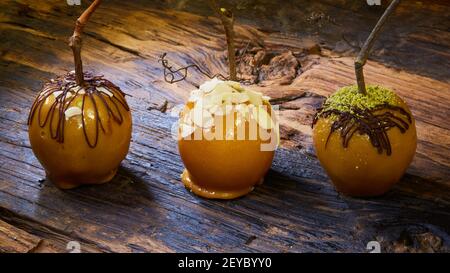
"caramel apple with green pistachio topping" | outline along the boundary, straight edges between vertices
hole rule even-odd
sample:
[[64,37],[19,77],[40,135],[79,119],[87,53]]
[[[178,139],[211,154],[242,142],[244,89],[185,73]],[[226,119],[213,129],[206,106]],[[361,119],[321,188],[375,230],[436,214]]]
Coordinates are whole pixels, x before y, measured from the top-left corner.
[[318,158],[338,190],[345,194],[353,196],[374,196],[384,194],[399,180],[413,159],[416,150],[417,140],[415,122],[410,110],[404,101],[390,89],[379,86],[365,85],[363,69],[370,51],[379,32],[389,16],[399,4],[400,0],[393,0],[378,21],[355,60],[355,72],[357,85],[342,88],[328,98],[317,112],[313,122],[313,140]]
[[314,120],[313,133],[313,140],[318,158],[339,192],[353,196],[371,196],[380,195],[388,191],[401,177],[412,160],[415,153],[417,139],[414,119],[406,103],[391,90],[377,86],[367,86],[365,95],[360,93],[357,86],[348,86],[341,89],[329,97],[318,111]]

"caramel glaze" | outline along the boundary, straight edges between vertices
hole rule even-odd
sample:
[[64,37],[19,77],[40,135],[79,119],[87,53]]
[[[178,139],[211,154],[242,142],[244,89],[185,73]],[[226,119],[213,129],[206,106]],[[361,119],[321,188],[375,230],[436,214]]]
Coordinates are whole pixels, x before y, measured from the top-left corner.
[[[232,190],[219,190],[221,191],[213,190],[209,190],[206,188],[201,186],[196,183],[187,169],[184,169],[181,175],[181,179],[186,188],[191,191],[197,195],[205,198],[214,199],[234,199],[245,195],[249,193],[254,189],[255,185]],[[261,185],[265,179],[263,178],[256,184]]]
[[[334,109],[323,111],[319,108],[313,120],[312,126],[313,128],[320,116],[325,118],[334,115],[336,116],[336,120],[332,124],[330,132],[327,139],[327,143],[332,133],[340,129],[340,134],[342,138],[343,147],[348,147],[349,141],[355,133],[364,134],[368,135],[372,145],[375,147],[380,154],[385,151],[388,156],[392,154],[391,146],[387,131],[392,128],[398,128],[402,134],[407,130],[412,122],[411,115],[404,109],[400,107],[387,104],[383,104],[369,110],[354,107],[351,112]],[[399,113],[401,117],[394,115],[393,112]],[[384,110],[386,111],[379,113]]]
[[[78,95],[82,95],[81,114],[82,125],[85,139],[90,148],[95,148],[98,142],[99,128],[105,133],[105,129],[99,116],[98,108],[95,101],[94,96],[97,96],[104,105],[108,112],[115,122],[122,125],[123,117],[118,107],[122,107],[128,111],[130,110],[125,98],[125,93],[120,90],[121,89],[101,76],[94,76],[88,72],[84,73],[84,85],[82,86],[85,92],[84,94],[79,94],[82,89],[80,88],[75,92],[70,90],[77,86],[75,78],[75,73],[70,72],[46,83],[38,97],[33,104],[28,119],[28,125],[31,125],[34,116],[37,112],[39,125],[42,129],[49,122],[50,137],[58,142],[63,143],[64,139],[65,111],[69,108],[71,103]],[[91,142],[88,137],[84,119],[84,108],[86,99],[90,99],[94,107],[95,116],[97,121],[95,126],[96,134],[95,140]],[[42,107],[46,99],[57,91],[63,91],[56,98],[49,111],[46,113],[45,118],[42,118]],[[97,90],[97,87],[104,87],[114,95],[110,96],[102,92]],[[109,100],[117,111],[113,111],[107,101]],[[53,122],[59,122],[54,130]],[[69,92],[73,92],[72,96],[67,96]],[[57,114],[58,118],[54,121]]]

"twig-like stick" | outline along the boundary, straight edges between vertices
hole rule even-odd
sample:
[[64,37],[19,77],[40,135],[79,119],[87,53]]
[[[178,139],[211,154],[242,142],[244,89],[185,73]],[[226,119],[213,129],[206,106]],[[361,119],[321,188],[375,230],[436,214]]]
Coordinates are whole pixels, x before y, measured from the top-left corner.
[[210,5],[213,10],[217,13],[223,24],[226,36],[228,49],[229,74],[230,80],[237,81],[236,64],[235,52],[234,37],[235,36],[234,31],[234,16],[232,12],[224,8],[219,8],[215,0],[210,0]]
[[92,14],[100,4],[101,4],[102,0],[95,0],[82,14],[77,20],[75,26],[74,33],[69,39],[69,45],[72,49],[74,57],[75,69],[76,83],[80,86],[84,84],[83,70],[82,66],[81,53],[81,36],[84,27],[87,22]]
[[355,71],[358,88],[359,92],[365,95],[366,91],[363,71],[363,67],[365,64],[371,49],[381,29],[387,20],[390,14],[394,11],[398,4],[399,4],[400,0],[393,0],[378,21],[376,25],[365,42],[358,55],[354,63],[355,67]]
[[173,68],[169,63],[167,59],[166,60],[167,53],[163,53],[160,57],[158,61],[159,62],[161,63],[164,69],[164,77],[165,81],[172,84],[178,82],[182,81],[186,79],[188,75],[188,71],[190,68],[194,68],[202,74],[206,76],[210,79],[216,78],[223,80],[228,80],[228,78],[219,73],[215,74],[216,75],[211,75],[202,69],[197,65],[195,64],[191,64],[183,67],[177,68]]

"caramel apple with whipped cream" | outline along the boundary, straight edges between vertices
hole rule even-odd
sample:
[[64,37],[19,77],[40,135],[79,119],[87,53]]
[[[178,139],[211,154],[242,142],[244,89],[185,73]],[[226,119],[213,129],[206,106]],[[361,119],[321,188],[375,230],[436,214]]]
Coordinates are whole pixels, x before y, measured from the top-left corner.
[[121,162],[127,154],[131,137],[131,113],[123,92],[115,85],[104,77],[83,72],[80,54],[81,42],[81,30],[91,14],[101,1],[96,0],[81,16],[77,22],[74,34],[69,41],[74,53],[76,70],[57,77],[44,84],[42,89],[32,106],[28,120],[30,141],[33,152],[45,169],[48,178],[59,188],[68,189],[84,184],[98,184],[108,182],[114,177]]
[[233,199],[244,195],[252,191],[255,186],[263,182],[264,175],[270,168],[278,142],[278,125],[272,108],[269,103],[269,98],[249,89],[234,81],[222,81],[215,78],[202,84],[199,89],[191,92],[189,100],[180,114],[179,123],[179,151],[185,167],[182,176],[182,183],[195,194],[206,198],[225,199]]

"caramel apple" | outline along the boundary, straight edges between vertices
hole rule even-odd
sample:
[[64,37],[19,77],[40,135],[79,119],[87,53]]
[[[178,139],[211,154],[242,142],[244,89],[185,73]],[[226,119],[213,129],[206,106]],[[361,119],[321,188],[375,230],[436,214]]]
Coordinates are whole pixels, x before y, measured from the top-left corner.
[[186,168],[182,175],[182,180],[185,186],[197,195],[207,198],[230,199],[239,197],[252,191],[255,185],[262,183],[265,174],[270,168],[278,141],[278,127],[267,97],[261,94],[242,87],[238,82],[213,79],[201,85],[199,89],[192,91],[189,100],[184,109],[180,114],[179,125],[179,152]]
[[116,173],[120,163],[125,157],[129,147],[131,136],[131,114],[125,98],[125,94],[115,85],[102,76],[96,76],[90,73],[83,73],[80,51],[82,30],[90,16],[100,4],[101,0],[95,0],[77,21],[73,36],[68,40],[74,54],[75,70],[51,80],[45,84],[32,106],[28,120],[30,142],[33,151],[45,170],[48,178],[57,186],[63,189],[73,188],[82,184],[97,184],[107,182],[113,178]]
[[38,159],[45,169],[49,179],[59,187],[65,189],[72,188],[82,184],[95,184],[107,182],[113,178],[121,161],[126,157],[131,137],[131,114],[123,93],[118,87],[102,77],[85,74],[83,87],[76,83],[74,73],[69,73],[45,84],[32,107],[29,116],[29,136],[32,149]]
[[339,192],[353,196],[374,196],[384,194],[399,180],[411,162],[415,154],[417,139],[414,119],[406,103],[391,90],[378,86],[366,86],[363,71],[370,50],[380,30],[389,16],[393,12],[400,1],[393,0],[378,21],[355,60],[355,70],[357,86],[349,86],[342,88],[328,98],[317,112],[313,122],[313,140],[318,158]]
[[227,40],[229,76],[225,77],[220,73],[212,76],[196,64],[191,64],[177,69],[170,65],[164,52],[159,61],[164,69],[164,78],[166,82],[175,83],[185,79],[190,68],[194,69],[211,79],[201,85],[191,93],[188,101],[179,115],[178,128],[177,128],[179,151],[183,162],[186,167],[181,176],[183,184],[194,193],[205,198],[226,199],[232,199],[245,195],[254,189],[255,185],[262,183],[265,174],[270,168],[279,139],[278,123],[268,97],[244,87],[238,82],[236,67],[235,50],[233,41],[234,33],[233,29],[234,21],[233,13],[224,8],[219,8],[215,0],[209,0],[211,7],[218,15],[224,27]]
[[391,90],[377,86],[368,86],[364,95],[359,92],[357,86],[348,86],[339,90],[328,98],[316,115],[313,131],[313,140],[317,155],[319,160],[339,192],[353,196],[373,196],[380,195],[386,192],[400,179],[412,160],[415,153],[417,139],[414,119],[406,103]]

